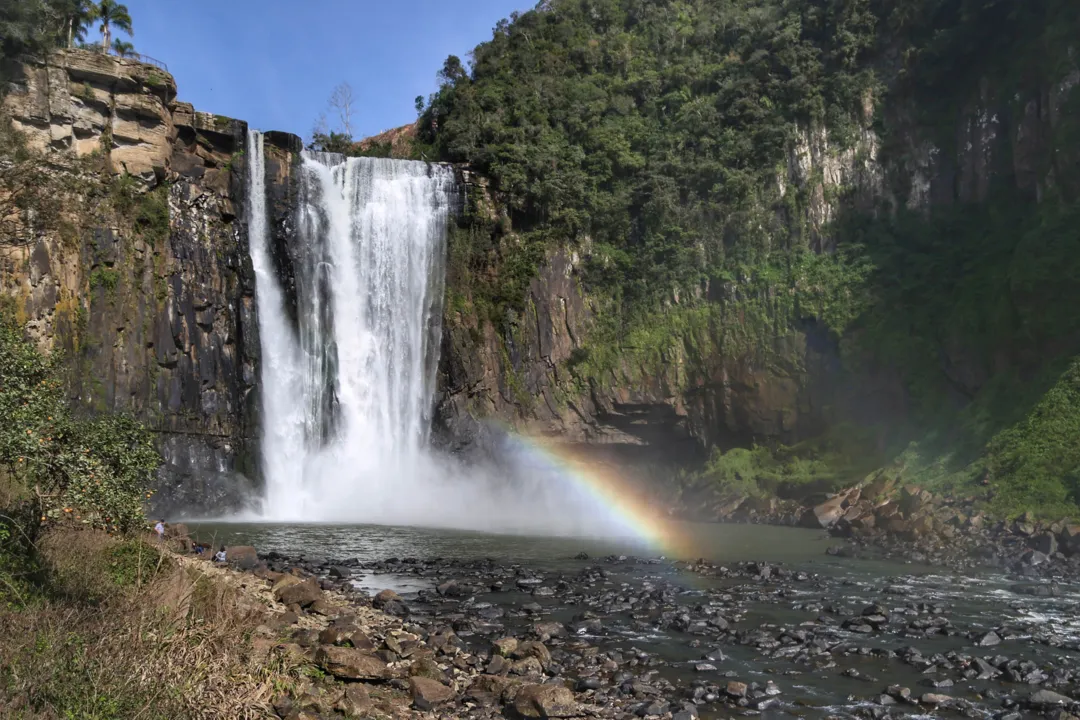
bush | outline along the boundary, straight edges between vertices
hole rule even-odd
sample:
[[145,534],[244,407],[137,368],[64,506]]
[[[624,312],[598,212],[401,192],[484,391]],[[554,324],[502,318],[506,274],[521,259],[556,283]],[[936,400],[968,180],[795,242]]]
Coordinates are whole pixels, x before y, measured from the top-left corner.
[[125,533],[145,524],[142,505],[160,460],[149,431],[129,416],[113,415],[89,419],[75,418],[67,403],[66,385],[61,379],[61,368],[58,356],[45,357],[23,337],[21,328],[7,317],[0,317],[0,415],[6,419],[0,428],[0,469],[10,486],[17,489],[39,509],[42,521],[69,517],[83,524]]

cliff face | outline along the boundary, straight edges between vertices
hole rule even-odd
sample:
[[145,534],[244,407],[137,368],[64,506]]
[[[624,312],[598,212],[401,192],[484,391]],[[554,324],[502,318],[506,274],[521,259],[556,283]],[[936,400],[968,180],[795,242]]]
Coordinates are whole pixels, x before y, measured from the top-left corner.
[[[605,338],[603,342],[618,349],[616,361],[600,366],[593,364],[600,318],[610,305],[588,290],[583,272],[587,244],[549,253],[529,286],[523,313],[498,323],[451,304],[445,322],[439,415],[444,432],[465,445],[479,435],[475,418],[492,418],[524,431],[565,442],[642,448],[683,461],[699,461],[705,450],[774,442],[792,444],[813,437],[842,422],[862,424],[904,416],[910,401],[902,381],[904,368],[879,356],[846,363],[841,348],[850,338],[840,337],[816,317],[781,312],[782,297],[760,298],[761,317],[741,316],[738,283],[706,289],[707,298],[673,298],[665,312],[669,322],[662,337]],[[1010,95],[987,79],[956,103],[961,109],[944,124],[928,125],[920,108],[896,101],[878,108],[868,96],[856,135],[841,146],[824,127],[804,127],[798,132],[776,174],[776,184],[762,195],[763,215],[818,253],[834,252],[841,220],[854,211],[884,217],[905,209],[925,216],[941,208],[979,206],[999,193],[1022,202],[1039,200],[1048,193],[1075,193],[1077,153],[1064,151],[1054,142],[1065,101],[1080,77],[1073,69],[1064,75],[1029,84],[1027,94]],[[974,348],[957,327],[955,337],[945,338],[938,350],[940,369],[968,400],[984,388],[995,372],[1017,360]],[[761,342],[749,349],[732,336],[731,327],[756,325]],[[494,216],[500,200],[481,188]],[[890,128],[886,139],[877,134],[882,120]],[[1045,357],[1048,348],[1027,354]]]
[[24,134],[34,166],[47,168],[33,178],[44,192],[64,198],[53,218],[41,218],[39,206],[17,209],[0,251],[0,286],[42,348],[63,351],[71,371],[76,403],[88,412],[132,411],[158,433],[165,462],[155,503],[160,511],[220,512],[237,507],[254,477],[259,353],[253,280],[243,220],[246,123],[194,111],[191,105],[177,101],[175,83],[165,70],[86,50],[55,53],[45,64],[23,66],[3,104],[15,128]]

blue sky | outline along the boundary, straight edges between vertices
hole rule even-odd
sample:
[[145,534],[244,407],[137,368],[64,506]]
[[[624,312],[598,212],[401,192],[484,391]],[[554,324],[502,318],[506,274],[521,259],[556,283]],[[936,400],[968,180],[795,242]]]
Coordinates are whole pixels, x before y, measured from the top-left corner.
[[[126,0],[136,33],[131,39],[137,51],[165,62],[177,81],[180,99],[194,104],[196,109],[244,119],[255,129],[289,131],[307,138],[334,87],[344,80],[352,86],[357,106],[354,134],[359,139],[415,120],[414,99],[418,94],[426,96],[436,88],[435,75],[449,53],[465,57],[477,43],[489,39],[494,25],[515,10],[531,9],[536,0],[324,0],[182,0]],[[95,29],[86,39],[99,38]]]

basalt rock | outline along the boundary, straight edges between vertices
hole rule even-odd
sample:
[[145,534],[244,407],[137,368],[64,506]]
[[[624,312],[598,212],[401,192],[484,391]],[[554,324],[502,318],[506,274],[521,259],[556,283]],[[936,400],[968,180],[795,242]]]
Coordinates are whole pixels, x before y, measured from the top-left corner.
[[414,705],[421,710],[433,710],[436,706],[448,702],[456,695],[453,690],[440,682],[423,676],[414,676],[409,679],[409,686]]
[[315,661],[318,666],[328,673],[338,678],[348,680],[381,680],[386,678],[388,674],[386,662],[376,656],[362,650],[354,648],[327,646],[321,646],[315,654]]
[[574,697],[572,692],[562,685],[549,684],[545,685],[524,685],[517,693],[513,703],[513,708],[521,718],[562,718],[573,717],[580,713],[580,708]]

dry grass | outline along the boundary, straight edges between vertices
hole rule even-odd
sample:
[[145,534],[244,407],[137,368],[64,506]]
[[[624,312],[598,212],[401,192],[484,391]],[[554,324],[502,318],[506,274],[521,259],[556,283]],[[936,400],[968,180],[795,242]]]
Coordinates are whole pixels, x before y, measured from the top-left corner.
[[271,717],[268,700],[298,683],[302,675],[287,657],[272,650],[272,641],[260,636],[259,625],[265,618],[231,588],[200,572],[197,564],[182,564],[163,555],[147,542],[115,539],[91,531],[64,531],[47,538],[40,546],[58,580],[59,594],[24,610],[0,612],[0,718],[78,718],[88,720],[156,720]]

